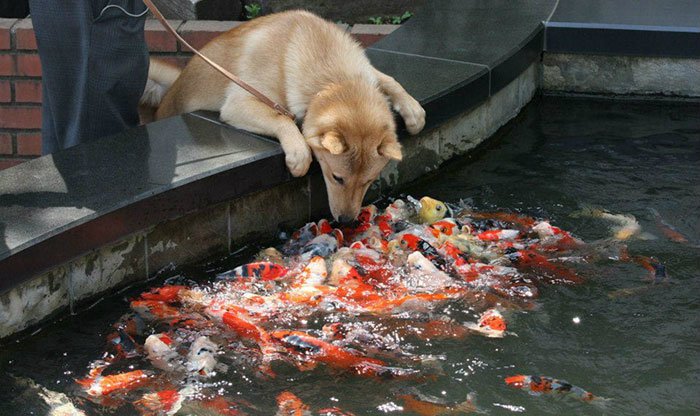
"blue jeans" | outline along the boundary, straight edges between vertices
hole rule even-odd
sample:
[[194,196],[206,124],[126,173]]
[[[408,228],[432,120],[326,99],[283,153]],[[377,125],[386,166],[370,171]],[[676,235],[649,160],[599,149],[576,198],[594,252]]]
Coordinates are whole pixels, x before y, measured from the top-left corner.
[[144,37],[144,27],[146,6],[139,0],[30,0],[30,8],[42,66],[43,88],[42,125],[42,152],[47,154],[105,136],[115,134],[140,123],[137,107],[147,79],[148,67],[148,52]]

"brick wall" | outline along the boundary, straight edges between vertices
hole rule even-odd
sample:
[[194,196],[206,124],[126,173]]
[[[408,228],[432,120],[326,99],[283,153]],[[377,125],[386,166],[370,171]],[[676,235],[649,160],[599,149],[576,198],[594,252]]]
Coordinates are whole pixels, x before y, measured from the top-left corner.
[[[0,19],[0,170],[10,167],[40,155],[41,151],[41,70],[31,19]],[[145,28],[145,36],[151,55],[181,66],[186,64],[190,56],[157,21],[148,19]],[[173,27],[189,42],[199,49],[212,38],[242,23],[233,21],[170,21]],[[359,24],[352,27],[344,26],[365,48],[390,33],[398,27],[393,25],[363,25]]]

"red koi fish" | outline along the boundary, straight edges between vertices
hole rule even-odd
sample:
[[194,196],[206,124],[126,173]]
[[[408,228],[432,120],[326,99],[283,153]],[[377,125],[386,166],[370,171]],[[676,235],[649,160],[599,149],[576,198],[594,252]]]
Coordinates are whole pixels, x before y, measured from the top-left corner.
[[461,415],[478,412],[477,408],[473,402],[472,396],[468,395],[467,400],[461,403],[451,405],[444,402],[444,400],[415,392],[408,394],[401,394],[397,396],[403,401],[404,410],[423,416],[438,416]]
[[120,390],[132,390],[142,385],[150,378],[150,374],[141,370],[137,370],[105,376],[102,375],[105,366],[92,369],[87,377],[76,381],[80,385],[84,388],[87,394],[94,397],[107,395]]
[[553,263],[546,257],[533,250],[527,249],[522,250],[508,249],[505,255],[519,268],[532,269],[543,272],[548,275],[551,279],[565,283],[580,284],[583,280],[578,275],[569,269]]
[[225,312],[222,317],[224,324],[235,332],[240,338],[253,341],[258,344],[264,355],[275,351],[272,338],[269,333],[259,326],[239,314],[237,314],[230,312]]
[[304,404],[302,400],[291,392],[286,391],[281,393],[277,397],[278,409],[275,416],[311,416],[310,406]]
[[221,274],[217,276],[217,280],[252,280],[250,279],[267,281],[274,280],[284,277],[288,272],[287,268],[278,264],[270,262],[255,262],[239,266],[230,271]]
[[591,393],[579,387],[573,385],[564,380],[560,380],[545,376],[517,375],[505,378],[506,385],[527,391],[531,394],[536,395],[557,393],[555,394],[569,395],[585,402],[591,402],[599,398],[595,396]]
[[500,221],[516,225],[523,230],[530,229],[535,224],[536,220],[533,218],[526,216],[512,213],[500,212],[469,212],[468,216],[475,219],[492,220]]
[[179,317],[180,313],[178,309],[168,305],[166,302],[151,300],[135,300],[130,303],[132,309],[145,319],[153,320],[162,319],[170,319]]
[[165,302],[166,303],[174,303],[179,301],[180,297],[181,291],[189,290],[189,288],[185,286],[179,285],[167,285],[162,287],[154,288],[147,292],[145,292],[140,295],[140,299],[144,300]]
[[336,370],[351,371],[360,376],[391,378],[409,376],[416,374],[414,370],[389,367],[381,360],[361,356],[350,350],[336,346],[303,332],[297,331],[278,330],[271,333],[272,337],[279,342],[290,352],[305,360],[310,360],[323,363]]

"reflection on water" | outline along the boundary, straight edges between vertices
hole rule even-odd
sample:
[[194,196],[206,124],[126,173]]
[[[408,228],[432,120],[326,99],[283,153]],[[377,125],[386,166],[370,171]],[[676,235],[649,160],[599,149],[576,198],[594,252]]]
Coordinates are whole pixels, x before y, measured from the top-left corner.
[[[454,202],[464,198],[483,210],[511,209],[548,219],[589,242],[609,236],[608,223],[596,218],[569,215],[588,206],[634,215],[645,233],[656,237],[629,241],[630,251],[659,258],[668,268],[670,283],[650,286],[641,281],[639,266],[612,262],[593,268],[587,283],[577,286],[551,286],[542,290],[540,310],[513,315],[509,328],[519,336],[496,339],[473,337],[460,341],[436,341],[421,347],[425,353],[443,354],[450,360],[442,365],[446,375],[421,387],[422,392],[456,403],[464,400],[468,392],[475,392],[478,406],[492,415],[524,412],[530,414],[697,414],[700,410],[698,373],[700,369],[700,297],[700,217],[700,105],[662,104],[545,98],[527,108],[521,118],[490,143],[476,159],[454,161],[439,172],[407,187],[404,192]],[[128,292],[114,297],[75,317],[70,317],[17,344],[4,346],[0,352],[0,375],[4,387],[0,389],[0,414],[45,413],[35,390],[9,375],[32,378],[48,388],[73,396],[76,392],[73,378],[84,375],[86,363],[102,354],[105,334],[127,307]],[[320,379],[320,373],[289,373],[297,387],[293,391],[315,407],[336,406],[351,409],[357,414],[377,414],[395,409],[391,387],[382,382],[346,377]],[[537,397],[505,386],[504,377],[517,373],[553,376],[567,380],[611,401],[603,408],[547,396]],[[271,412],[280,381],[242,380],[231,377],[236,389],[265,415]],[[246,259],[249,252],[234,258],[217,259],[210,263],[183,268],[178,272],[194,280],[205,279]],[[664,233],[663,221],[688,238],[687,244],[670,241]]]

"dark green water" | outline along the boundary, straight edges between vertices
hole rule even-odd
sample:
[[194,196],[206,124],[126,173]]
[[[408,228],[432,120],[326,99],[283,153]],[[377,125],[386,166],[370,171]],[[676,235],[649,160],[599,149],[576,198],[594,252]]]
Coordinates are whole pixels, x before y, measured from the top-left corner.
[[[585,269],[587,282],[578,286],[549,286],[541,289],[540,310],[511,315],[508,328],[519,336],[493,340],[476,336],[460,341],[443,341],[419,347],[421,352],[446,355],[445,376],[420,386],[421,391],[458,403],[470,392],[475,392],[478,407],[489,414],[614,415],[700,415],[700,236],[700,105],[683,103],[644,103],[553,98],[544,98],[528,106],[521,116],[474,156],[450,163],[437,173],[405,188],[404,193],[416,196],[425,195],[452,202],[467,197],[479,209],[513,209],[547,219],[589,242],[609,236],[608,224],[598,219],[570,217],[585,204],[636,216],[644,231],[659,237],[653,240],[632,240],[628,242],[631,253],[657,257],[669,268],[669,284],[650,286],[641,280],[646,271],[635,265],[605,261]],[[35,393],[21,386],[9,375],[29,377],[51,389],[75,396],[74,377],[84,376],[87,363],[101,356],[111,324],[129,308],[125,298],[141,290],[135,289],[106,299],[91,309],[47,327],[36,335],[0,349],[0,415],[46,414]],[[392,393],[395,383],[333,376],[321,371],[301,374],[291,371],[273,381],[247,380],[230,373],[228,392],[256,404],[259,415],[274,414],[274,395],[288,388],[315,408],[334,405],[358,414],[383,414],[377,407],[390,402],[401,404]],[[559,377],[610,400],[603,407],[550,396],[535,397],[504,385],[504,377],[520,373]],[[246,260],[248,253],[179,269],[180,274],[198,281]],[[667,240],[657,227],[649,208],[655,209],[691,241],[686,245]],[[631,295],[612,299],[608,295],[617,289],[643,287]],[[86,409],[98,415],[104,411],[87,405]],[[127,409],[112,414],[132,414]]]

